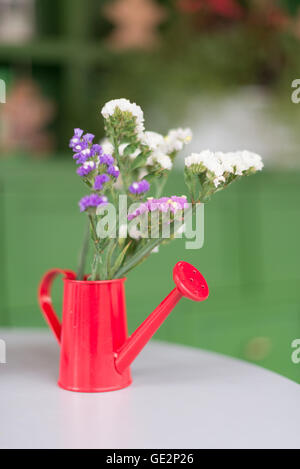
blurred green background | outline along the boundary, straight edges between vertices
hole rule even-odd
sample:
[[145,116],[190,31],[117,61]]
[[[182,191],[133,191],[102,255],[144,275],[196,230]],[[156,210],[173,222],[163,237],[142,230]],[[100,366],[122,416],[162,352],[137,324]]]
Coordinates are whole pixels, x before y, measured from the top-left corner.
[[[300,107],[291,101],[291,82],[300,76],[300,1],[279,1],[187,0],[177,1],[131,0],[68,0],[0,1],[0,14],[6,16],[6,27],[0,22],[0,76],[7,84],[7,103],[0,105],[0,261],[0,327],[45,327],[36,299],[38,283],[43,273],[53,267],[76,269],[80,247],[84,234],[86,217],[78,212],[77,200],[86,193],[76,174],[68,143],[74,127],[80,127],[103,137],[103,127],[99,109],[108,99],[126,97],[144,108],[147,128],[162,132],[179,125],[192,127],[195,139],[187,151],[247,148],[261,153],[267,166],[261,174],[243,180],[217,195],[205,208],[205,244],[201,250],[186,250],[184,240],[176,240],[129,274],[127,282],[128,325],[131,332],[161,300],[172,286],[171,270],[176,261],[185,260],[194,263],[207,278],[211,293],[207,302],[199,304],[183,300],[157,334],[156,338],[212,350],[253,362],[300,382],[300,366],[291,362],[291,341],[300,336],[299,208],[300,204],[299,125]],[[169,179],[165,194],[185,194],[181,161]],[[60,312],[61,283],[58,279],[54,289],[55,305]]]

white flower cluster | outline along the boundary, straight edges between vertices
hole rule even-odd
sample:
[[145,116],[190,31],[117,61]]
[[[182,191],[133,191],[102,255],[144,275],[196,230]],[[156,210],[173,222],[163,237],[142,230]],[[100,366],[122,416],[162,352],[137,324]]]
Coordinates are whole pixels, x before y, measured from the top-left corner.
[[150,131],[145,131],[143,137],[142,142],[149,146],[150,149],[154,150],[159,149],[164,153],[169,155],[175,151],[177,152],[181,150],[185,144],[188,144],[192,139],[192,133],[191,129],[187,128],[185,129],[180,128],[176,129],[171,129],[165,137],[158,133]]
[[112,155],[114,151],[114,148],[111,142],[106,138],[105,138],[100,141],[100,145],[102,146],[103,153],[106,154]]
[[[149,131],[144,131],[144,117],[142,109],[137,104],[133,103],[124,98],[121,99],[115,99],[108,102],[103,107],[101,112],[104,118],[106,119],[114,115],[117,108],[124,112],[130,112],[136,119],[136,126],[137,134],[141,144],[148,146],[151,151],[151,155],[147,158],[146,166],[152,166],[156,164],[160,165],[163,169],[170,170],[173,165],[170,155],[181,150],[183,146],[191,141],[192,137],[192,131],[188,128],[184,129],[180,128],[170,130],[166,137],[158,133]],[[102,143],[104,153],[112,154],[114,148],[107,140]],[[129,143],[122,143],[119,147],[119,152],[120,156],[123,156],[125,150]],[[138,148],[128,156],[132,159],[134,159],[142,152],[141,148]]]
[[260,155],[245,150],[243,151],[230,152],[226,153],[220,152],[212,152],[209,150],[205,150],[199,153],[193,153],[185,159],[185,166],[191,169],[195,174],[199,174],[208,171],[213,179],[215,186],[218,187],[221,182],[225,182],[226,175],[232,174],[237,176],[241,176],[247,172],[254,172],[262,170],[263,166],[264,166]]
[[140,106],[135,103],[131,103],[128,99],[123,98],[119,99],[115,99],[108,102],[104,105],[101,111],[102,116],[106,119],[114,115],[115,111],[117,108],[124,112],[128,112],[132,114],[136,119],[136,128],[138,136],[141,137],[144,131],[144,117],[143,112]]
[[173,165],[171,158],[169,156],[158,150],[154,150],[152,154],[148,158],[146,162],[147,167],[148,166],[152,166],[156,164],[154,163],[158,163],[162,168],[167,170],[171,170]]
[[151,166],[157,163],[164,169],[170,170],[173,165],[172,161],[169,155],[176,151],[180,151],[184,145],[190,142],[192,138],[192,133],[190,129],[179,129],[171,129],[166,137],[158,133],[150,131],[145,131],[143,137],[142,142],[149,147],[152,151],[152,153],[146,162],[147,166]]
[[165,142],[163,135],[160,134],[156,132],[151,131],[147,131],[143,133],[142,143],[143,143],[148,146],[151,150],[155,150],[160,147],[162,148]]
[[187,128],[185,129],[179,128],[177,129],[171,129],[168,133],[168,134],[165,138],[165,142],[167,149],[167,153],[169,154],[175,151],[181,151],[184,146],[184,145],[189,143],[192,139],[192,133],[191,129]]
[[[100,145],[102,146],[103,152],[105,154],[113,155],[114,150],[114,146],[111,143],[106,137],[105,139],[104,139],[100,141]],[[119,145],[118,149],[119,153],[120,156],[124,156],[124,152],[129,143],[126,143]],[[139,148],[134,152],[130,154],[130,156],[131,159],[135,159],[141,151]]]

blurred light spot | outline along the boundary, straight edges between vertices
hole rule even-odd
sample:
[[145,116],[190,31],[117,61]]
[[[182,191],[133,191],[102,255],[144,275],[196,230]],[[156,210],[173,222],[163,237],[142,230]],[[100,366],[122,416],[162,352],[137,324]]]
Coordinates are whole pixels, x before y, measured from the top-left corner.
[[260,361],[266,358],[270,353],[272,347],[272,343],[270,338],[266,337],[256,337],[252,339],[246,344],[245,351],[245,356],[248,360],[259,361]]

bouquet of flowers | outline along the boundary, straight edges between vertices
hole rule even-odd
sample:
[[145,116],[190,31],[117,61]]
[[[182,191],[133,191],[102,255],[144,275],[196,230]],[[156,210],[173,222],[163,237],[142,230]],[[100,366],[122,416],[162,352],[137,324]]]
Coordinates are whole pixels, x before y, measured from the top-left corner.
[[[88,215],[91,236],[94,246],[94,256],[89,280],[104,280],[124,277],[127,272],[142,262],[163,243],[182,236],[187,220],[191,218],[198,205],[208,201],[213,194],[225,188],[240,177],[252,174],[263,168],[261,156],[247,151],[241,151],[226,153],[206,150],[199,153],[193,153],[185,159],[184,177],[187,188],[187,195],[162,197],[163,189],[173,167],[177,153],[193,139],[191,129],[171,129],[166,136],[145,129],[143,111],[139,106],[125,99],[116,99],[106,103],[101,112],[104,119],[106,139],[100,144],[94,142],[95,136],[77,128],[70,142],[70,148],[74,151],[73,157],[77,164],[77,173],[91,192],[79,201],[80,210]],[[81,280],[84,276],[85,256],[83,255],[77,278]]]

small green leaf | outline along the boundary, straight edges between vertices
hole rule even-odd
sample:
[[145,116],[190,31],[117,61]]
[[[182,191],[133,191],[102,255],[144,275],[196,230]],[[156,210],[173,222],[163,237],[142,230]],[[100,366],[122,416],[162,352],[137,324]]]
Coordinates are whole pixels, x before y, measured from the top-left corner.
[[111,264],[111,262],[112,256],[114,252],[117,245],[117,242],[112,242],[110,247],[108,251],[107,258],[107,270],[108,278],[110,278]]
[[131,166],[131,170],[133,170],[138,168],[142,166],[146,163],[147,157],[148,155],[144,153],[140,153],[134,160]]
[[147,258],[147,257],[155,247],[162,243],[162,239],[150,239],[152,240],[147,240],[147,242],[145,246],[141,249],[136,252],[115,274],[115,278],[120,278],[126,273],[141,262],[142,261]]
[[126,253],[132,242],[131,240],[125,247],[119,255],[111,271],[111,278],[114,278],[115,273],[118,271],[121,266],[126,254]]
[[197,177],[190,172],[189,170],[185,169],[184,174],[184,180],[189,192],[190,197],[194,200],[196,196],[196,189]]
[[143,179],[146,179],[149,183],[158,177],[157,174],[157,172],[152,172],[143,177]]
[[135,144],[128,144],[128,147],[127,145],[124,151],[124,156],[129,156],[136,151],[137,147],[137,145]]

